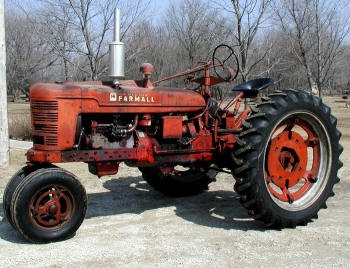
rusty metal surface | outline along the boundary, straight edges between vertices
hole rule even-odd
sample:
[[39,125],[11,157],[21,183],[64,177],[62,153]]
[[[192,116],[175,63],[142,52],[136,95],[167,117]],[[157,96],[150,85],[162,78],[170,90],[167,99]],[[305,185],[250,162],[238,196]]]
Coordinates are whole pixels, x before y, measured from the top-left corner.
[[[77,119],[79,114],[90,113],[145,113],[184,112],[191,112],[203,110],[206,104],[204,98],[198,93],[184,89],[156,88],[123,87],[123,82],[120,89],[115,89],[103,83],[87,83],[37,84],[31,87],[30,91],[32,120],[34,141],[34,148],[38,150],[64,150],[71,149],[75,142]],[[136,82],[126,81],[125,85],[137,85]]]
[[184,89],[168,88],[151,88],[129,87],[125,87],[121,83],[121,88],[117,90],[110,88],[106,90],[97,91],[86,88],[82,88],[82,112],[111,113],[111,112],[130,113],[140,112],[143,113],[184,112],[198,111],[205,108],[206,104],[204,98],[198,93]]
[[37,193],[31,200],[31,203],[29,207],[30,212],[32,216],[31,219],[34,227],[40,230],[51,232],[57,231],[65,225],[69,224],[75,209],[74,199],[72,193],[65,187],[61,185],[49,185],[41,189]]
[[[34,142],[34,148],[28,151],[27,158],[29,162],[48,162],[52,163],[67,162],[87,162],[92,173],[100,176],[114,174],[118,172],[119,163],[123,161],[132,166],[144,166],[180,164],[213,161],[215,157],[223,157],[227,149],[232,149],[236,141],[234,134],[241,132],[242,123],[251,111],[247,110],[236,116],[242,99],[240,94],[222,110],[219,103],[213,115],[208,108],[211,96],[210,86],[222,82],[222,79],[211,76],[210,71],[213,66],[211,62],[207,62],[198,67],[152,83],[150,77],[154,69],[150,64],[143,64],[140,69],[143,74],[143,80],[120,80],[119,86],[114,86],[112,82],[75,82],[36,84],[32,86],[30,91]],[[191,74],[202,70],[204,75],[192,81],[202,85],[200,93],[184,89],[153,87],[159,82],[178,77]],[[128,124],[123,121],[119,124],[115,116],[126,115]],[[229,106],[236,104],[234,113],[228,111]],[[92,118],[82,119],[81,115],[96,115]],[[110,115],[110,121],[103,121]]]
[[139,87],[136,81],[121,81],[121,87],[118,89],[98,83],[65,83],[59,84],[55,83],[45,84],[36,84],[31,87],[30,92],[31,99],[44,100],[59,100],[64,99],[77,100],[81,100],[81,104],[73,104],[81,107],[81,112],[108,113],[115,112],[117,107],[119,112],[125,113],[142,112],[154,113],[165,112],[188,111],[197,111],[203,109],[206,105],[204,98],[198,93],[189,90],[174,88],[147,88]]
[[164,116],[162,117],[163,127],[163,135],[162,133],[163,138],[167,139],[168,138],[181,138],[182,136],[182,128],[183,120],[182,116]]
[[[74,144],[76,129],[78,115],[81,109],[81,99],[58,99],[54,97],[50,99],[46,97],[38,99],[40,98],[31,97],[30,104],[31,102],[31,107],[32,133],[34,141],[34,149],[43,150],[50,148],[52,150],[60,150],[71,149]],[[38,137],[42,137],[42,142],[38,141]]]
[[[277,136],[273,136],[269,145],[267,152],[266,179],[270,193],[277,198],[282,201],[291,203],[305,196],[316,181],[320,165],[320,152],[319,139],[313,129],[305,122],[301,120],[294,120],[286,119],[275,129],[274,133],[280,132]],[[272,183],[280,188],[282,192],[279,192],[271,186]],[[304,133],[307,133],[307,139],[302,138]],[[312,152],[312,156],[308,154],[309,148]],[[296,126],[300,128],[293,128]]]

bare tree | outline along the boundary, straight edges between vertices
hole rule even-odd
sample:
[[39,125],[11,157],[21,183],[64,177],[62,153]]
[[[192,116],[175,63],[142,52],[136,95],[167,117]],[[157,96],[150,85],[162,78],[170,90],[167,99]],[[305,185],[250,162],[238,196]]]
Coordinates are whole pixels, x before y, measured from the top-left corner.
[[[112,38],[113,9],[117,4],[122,10],[122,38],[126,44],[126,75],[131,78],[135,78],[135,72],[142,62],[154,63],[155,71],[153,77],[157,79],[195,66],[200,61],[210,60],[214,47],[222,43],[227,43],[233,46],[239,57],[240,65],[240,80],[245,81],[255,76],[269,75],[279,81],[278,87],[311,87],[316,84],[322,95],[322,88],[348,83],[350,66],[345,58],[347,36],[349,29],[347,22],[350,16],[344,16],[341,9],[346,6],[346,1],[316,0],[215,0],[215,5],[209,6],[206,0],[183,0],[173,2],[157,23],[153,23],[152,17],[146,16],[149,0],[41,0],[35,1],[23,0],[16,6],[23,5],[22,9],[14,10],[16,0],[8,0],[11,4],[7,10],[6,25],[9,30],[6,38],[8,63],[7,73],[9,90],[17,96],[24,93],[33,82],[51,80],[94,80],[107,78],[108,59],[108,43]],[[169,82],[171,86],[185,86],[184,81],[178,80]],[[276,15],[277,23],[271,24],[271,6]]]
[[328,83],[328,87],[334,89],[334,91],[338,91],[341,94],[350,94],[350,47],[349,43],[344,43],[343,48],[344,52],[338,56],[339,57],[335,60],[334,69],[334,74],[330,79]]
[[259,57],[256,57],[251,51],[258,33],[269,18],[266,13],[271,3],[271,0],[225,0],[221,1],[215,1],[216,5],[233,17],[233,33],[235,40],[235,44],[239,49],[238,53],[240,64],[240,72],[242,80],[246,81],[256,66],[264,59],[271,49],[271,44],[262,50]]
[[54,1],[39,0],[45,7],[41,8],[39,14],[35,16],[35,19],[31,19],[33,28],[36,29],[39,37],[47,42],[52,49],[53,52],[61,63],[62,76],[61,79],[65,81],[71,80],[72,76],[72,65],[75,65],[73,60],[74,56],[75,48],[73,44],[75,44],[74,37],[75,35],[72,26],[74,22],[74,15],[72,10],[68,6],[62,5],[61,2]]
[[210,9],[206,3],[201,0],[184,0],[176,5],[173,2],[169,7],[165,20],[165,24],[170,36],[176,43],[179,48],[182,48],[184,54],[183,56],[187,64],[186,68],[194,67],[201,60],[207,60],[214,47],[223,41],[223,36],[227,35],[227,28],[225,28],[225,22],[222,17],[217,11]]
[[339,19],[339,15],[346,4],[344,1],[314,0],[276,0],[274,8],[275,12],[283,30],[290,40],[290,44],[296,58],[305,71],[310,91],[316,85],[319,91],[320,97],[322,97],[322,87],[328,82],[331,77],[335,60],[342,51],[342,45],[346,36],[349,32],[348,19],[344,20]]
[[122,0],[64,0],[60,1],[52,0],[39,0],[34,12],[37,19],[33,19],[33,10],[28,11],[24,8],[28,16],[32,21],[32,25],[36,30],[37,35],[48,43],[62,62],[64,67],[64,80],[70,80],[73,68],[80,73],[79,78],[86,80],[97,80],[106,73],[108,64],[106,58],[108,51],[108,43],[111,39],[111,33],[113,21],[114,8],[117,6],[124,10],[122,13],[122,39],[130,28],[137,22],[147,9],[148,5],[151,0],[136,0],[132,1]]
[[30,25],[29,20],[24,16],[12,11],[7,12],[6,29],[7,33],[6,37],[7,53],[7,73],[8,89],[9,93],[13,95],[16,101],[20,94],[28,94],[28,87],[34,82],[38,80],[46,80],[42,75],[42,71],[46,70],[46,75],[49,71],[49,67],[52,67],[56,63],[57,58],[53,56],[51,48],[42,40],[36,36],[34,29]]
[[147,20],[140,22],[130,29],[130,33],[127,37],[125,41],[127,43],[126,50],[126,76],[135,78],[135,71],[139,68],[142,63],[147,62],[152,63],[155,69],[153,76],[154,81],[178,71],[178,66],[175,64],[168,64],[177,61],[175,56],[176,48],[173,41],[166,30],[162,25],[155,26]]

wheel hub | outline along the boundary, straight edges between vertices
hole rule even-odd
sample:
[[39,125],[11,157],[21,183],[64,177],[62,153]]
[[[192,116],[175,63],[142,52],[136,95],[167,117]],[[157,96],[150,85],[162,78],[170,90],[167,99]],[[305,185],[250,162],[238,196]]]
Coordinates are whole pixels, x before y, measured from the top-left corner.
[[298,133],[290,131],[292,132],[282,132],[272,141],[270,149],[268,156],[268,172],[273,183],[282,188],[287,185],[287,187],[292,187],[297,184],[304,174],[306,170],[307,162],[307,147],[303,141],[303,139]]
[[69,214],[72,209],[72,204],[67,191],[63,191],[55,186],[43,190],[38,193],[35,199],[33,206],[33,217],[35,225],[40,229],[57,227],[61,225],[68,220]]
[[55,203],[50,205],[49,204],[47,211],[50,216],[52,216],[56,214],[57,214],[58,208],[56,204]]
[[320,140],[317,136],[312,128],[303,120],[290,118],[284,121],[276,128],[273,134],[283,127],[281,132],[271,139],[267,152],[265,166],[265,177],[268,189],[271,195],[283,202],[292,203],[306,195],[314,183],[318,181],[317,175],[320,163],[320,148],[319,144]]

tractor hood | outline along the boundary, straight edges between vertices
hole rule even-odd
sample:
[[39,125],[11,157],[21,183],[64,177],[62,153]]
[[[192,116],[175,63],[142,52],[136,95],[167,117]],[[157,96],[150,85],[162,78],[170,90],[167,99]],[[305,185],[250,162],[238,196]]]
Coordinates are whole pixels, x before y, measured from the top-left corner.
[[189,90],[174,88],[153,87],[149,88],[139,87],[137,81],[123,81],[119,88],[113,88],[109,82],[92,82],[70,83],[56,83],[36,84],[31,87],[30,94],[31,99],[81,99],[81,112],[92,113],[114,112],[127,113],[136,113],[134,112],[151,113],[178,112],[188,112],[201,110],[205,108],[206,104],[204,98],[198,93]]

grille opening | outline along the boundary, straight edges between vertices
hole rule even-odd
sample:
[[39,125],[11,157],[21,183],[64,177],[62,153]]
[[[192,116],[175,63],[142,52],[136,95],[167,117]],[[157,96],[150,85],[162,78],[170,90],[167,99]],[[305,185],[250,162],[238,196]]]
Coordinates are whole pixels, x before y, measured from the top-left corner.
[[55,123],[58,119],[58,113],[54,113],[40,112],[42,113],[37,112],[33,112],[33,117],[34,121],[38,121],[43,122],[47,121],[50,122],[54,121]]
[[37,132],[38,135],[33,138],[34,144],[41,145],[53,146],[57,146],[58,142],[58,136],[57,138],[58,128],[58,101],[52,100],[53,101],[39,100],[32,100],[31,104],[33,124],[33,130]]
[[57,134],[57,125],[40,124],[34,124],[34,130],[39,131],[46,134]]
[[50,122],[50,123],[59,121],[58,120],[58,102],[56,101],[47,101],[33,100],[32,103],[32,114],[34,122]]
[[54,136],[50,137],[52,136],[47,136],[46,139],[46,145],[51,146],[56,146],[57,144],[57,135],[56,137]]
[[33,100],[32,103],[32,109],[42,110],[46,110],[50,111],[55,110],[57,111],[58,109],[58,102],[56,101],[47,101]]
[[39,145],[44,145],[44,137],[42,136],[33,136],[33,143]]

